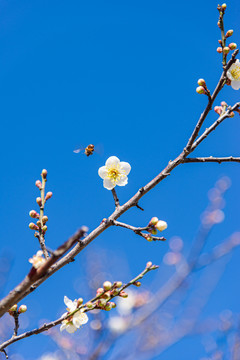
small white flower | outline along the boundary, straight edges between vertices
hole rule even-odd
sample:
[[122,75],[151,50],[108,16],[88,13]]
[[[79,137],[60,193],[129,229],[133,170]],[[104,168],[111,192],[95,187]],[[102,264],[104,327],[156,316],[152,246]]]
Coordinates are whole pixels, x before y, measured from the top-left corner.
[[[80,327],[88,322],[88,317],[85,313],[80,310],[73,315],[73,316],[68,319],[63,320],[59,331],[63,331],[64,329],[69,333],[73,333]],[[67,307],[68,312],[63,314],[62,317],[63,317],[69,313],[70,313],[77,309],[77,300],[72,301],[66,296],[64,296],[64,302]]]
[[37,269],[41,266],[43,265],[46,260],[42,255],[43,255],[43,253],[40,249],[36,254],[37,255],[33,255],[33,257],[29,259],[29,261],[35,269]]
[[108,190],[112,190],[116,185],[120,186],[124,186],[128,183],[128,179],[127,175],[128,175],[131,169],[131,167],[129,163],[125,162],[120,162],[120,161],[116,156],[112,156],[107,159],[105,166],[100,167],[98,171],[99,176],[104,180],[103,186]]
[[227,72],[227,76],[231,81],[231,85],[234,90],[238,90],[240,87],[240,63],[238,59],[237,59],[235,63],[233,63]]

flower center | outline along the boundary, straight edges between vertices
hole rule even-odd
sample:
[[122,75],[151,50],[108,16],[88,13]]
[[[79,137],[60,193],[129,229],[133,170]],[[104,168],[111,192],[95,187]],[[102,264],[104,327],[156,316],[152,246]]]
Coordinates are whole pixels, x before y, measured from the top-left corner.
[[240,80],[240,66],[235,66],[231,71],[231,73],[232,77],[236,80]]
[[118,181],[121,177],[121,174],[118,169],[114,168],[110,168],[109,170],[108,168],[108,173],[107,177],[114,182]]

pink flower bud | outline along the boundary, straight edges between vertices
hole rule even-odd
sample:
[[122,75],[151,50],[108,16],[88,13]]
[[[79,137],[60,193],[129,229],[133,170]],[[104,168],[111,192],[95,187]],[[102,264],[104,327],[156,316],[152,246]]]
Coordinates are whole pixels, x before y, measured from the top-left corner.
[[39,218],[39,214],[34,210],[32,210],[29,212],[29,216],[33,218]]
[[103,284],[104,291],[105,290],[110,290],[112,287],[112,283],[109,281],[105,281]]
[[227,107],[228,106],[226,102],[224,100],[223,102],[222,100],[221,105],[223,108],[224,106]]
[[229,118],[230,116],[231,118],[235,116],[234,112],[232,112],[229,114]]
[[45,224],[48,220],[48,218],[45,214],[42,219],[43,224]]
[[147,261],[146,268],[148,268],[152,266],[152,262],[150,260],[148,263]]
[[30,223],[29,226],[30,229],[33,230],[39,230],[39,228],[36,224],[32,223]]
[[206,83],[204,79],[199,79],[198,81],[198,85],[201,86],[206,87]]
[[89,309],[93,309],[94,306],[92,302],[90,301],[86,303],[86,307]]
[[226,47],[223,48],[223,52],[224,54],[228,54],[230,52],[230,48],[226,46]]
[[96,293],[98,294],[96,295],[99,295],[103,293],[104,291],[104,289],[102,288],[98,288]]
[[153,239],[151,235],[149,234],[144,234],[145,239],[150,242],[154,240]]
[[102,296],[102,298],[107,299],[109,299],[111,295],[110,291],[105,292]]
[[21,305],[18,310],[19,315],[21,313],[23,313],[27,311],[27,306],[25,305]]
[[104,310],[109,311],[112,309],[112,303],[111,302],[107,302],[105,306]]
[[199,94],[205,94],[205,90],[203,86],[200,86],[196,88],[196,92]]
[[36,200],[37,204],[41,207],[42,203],[41,197],[37,197]]
[[231,49],[229,50],[235,50],[237,48],[237,44],[235,43],[231,43],[227,46]]
[[117,305],[113,302],[110,302],[110,303],[112,306],[112,308],[116,308]]
[[47,175],[47,170],[45,169],[43,169],[41,174],[44,179],[46,179]]
[[139,287],[141,286],[141,282],[139,281],[137,281],[133,283],[134,286]]
[[45,201],[46,201],[52,197],[53,193],[51,192],[47,192],[45,199]]
[[39,180],[38,179],[35,183],[36,186],[40,189],[41,189],[42,185],[41,181]]
[[225,36],[225,38],[227,38],[233,35],[233,30],[231,29],[232,30],[228,30]]
[[216,106],[215,105],[214,110],[217,114],[221,115],[222,111],[222,107],[220,106]]
[[222,53],[222,47],[218,47],[217,50],[218,53]]
[[114,282],[114,287],[119,288],[122,286],[122,282],[120,281],[116,281],[118,282]]
[[120,297],[127,298],[128,296],[128,295],[125,291],[121,291],[119,294]]
[[106,303],[107,303],[106,300],[102,299],[99,299],[97,302],[97,306],[101,308],[104,307],[105,307]]
[[47,225],[45,225],[42,227],[42,231],[45,233],[46,232],[48,228]]
[[41,223],[39,219],[36,224],[37,224],[38,227],[41,227]]
[[226,3],[223,3],[221,7],[223,8],[221,9],[225,11],[227,7]]
[[222,45],[222,40],[218,40],[219,44]]
[[217,25],[220,29],[221,26],[220,21],[218,21],[217,24]]

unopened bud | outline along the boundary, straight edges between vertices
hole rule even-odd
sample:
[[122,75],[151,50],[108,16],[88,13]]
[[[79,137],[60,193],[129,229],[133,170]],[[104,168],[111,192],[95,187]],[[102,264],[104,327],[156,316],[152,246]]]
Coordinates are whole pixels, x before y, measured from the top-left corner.
[[36,186],[40,189],[41,189],[42,185],[41,181],[39,180],[38,179],[35,183]]
[[222,45],[222,40],[218,40],[219,44]]
[[121,291],[119,294],[120,297],[127,298],[128,296],[128,295],[125,291]]
[[153,217],[150,221],[149,223],[150,227],[152,224],[153,226],[158,222],[158,218],[157,217]]
[[41,223],[39,219],[36,224],[37,224],[38,227],[41,227]]
[[215,105],[214,110],[217,114],[221,115],[222,111],[223,110],[221,106],[216,106]]
[[233,30],[231,29],[232,30],[228,30],[225,36],[225,38],[227,38],[233,35]]
[[141,286],[141,282],[139,281],[135,281],[133,284],[134,286],[139,287]]
[[39,218],[39,214],[34,210],[32,210],[29,212],[29,216],[33,218]]
[[220,29],[221,26],[220,21],[218,21],[217,24],[217,25]]
[[223,52],[224,54],[228,54],[230,52],[230,48],[227,46],[223,48]]
[[167,227],[167,223],[165,221],[159,220],[155,227],[160,231],[162,231],[166,229]]
[[102,296],[102,298],[107,299],[109,299],[111,295],[110,291],[105,292]]
[[116,303],[112,302],[109,303],[112,305],[112,308],[116,308],[117,304],[116,306]]
[[107,218],[103,218],[100,224],[102,224],[106,222],[107,220]]
[[86,307],[89,309],[93,309],[94,306],[92,302],[90,301],[86,303]]
[[198,85],[201,86],[206,87],[206,83],[204,79],[199,79],[198,81]]
[[157,235],[157,230],[154,228],[152,229],[147,230],[152,234],[155,235]]
[[45,201],[46,201],[52,197],[53,193],[51,192],[47,192],[45,199]]
[[23,313],[27,311],[27,306],[25,305],[21,305],[18,310],[19,315],[21,313]]
[[222,101],[221,104],[222,107],[227,107],[228,106],[226,102],[224,101]]
[[83,304],[83,299],[81,298],[80,297],[77,301],[77,307],[78,307]]
[[152,262],[150,260],[148,263],[147,261],[146,268],[148,268],[152,266]]
[[196,92],[199,94],[205,94],[205,90],[203,86],[200,86],[196,88]]
[[17,311],[17,304],[14,304],[8,311],[9,313],[13,313]]
[[107,302],[105,306],[104,310],[109,311],[112,309],[112,303],[111,302]]
[[114,285],[116,288],[120,288],[122,286],[122,282],[120,281],[116,281],[118,282],[114,282]]
[[104,291],[105,290],[110,290],[112,287],[112,283],[109,281],[105,281],[103,284]]
[[145,234],[145,236],[143,236],[147,239],[146,240],[150,242],[154,240],[153,239],[151,235],[149,234]]
[[218,53],[222,53],[223,49],[222,51],[222,47],[218,47],[217,50]]
[[42,227],[42,231],[45,233],[46,232],[48,228],[47,225],[45,225]]
[[48,218],[45,214],[42,219],[43,224],[45,224],[48,220]]
[[227,7],[226,3],[224,3],[220,6],[223,8],[221,9],[225,11]]
[[44,179],[46,179],[47,175],[47,170],[45,169],[43,169],[41,174]]
[[237,44],[235,43],[231,43],[227,46],[231,49],[229,50],[235,50],[237,48]]
[[99,299],[97,302],[97,306],[101,308],[104,307],[105,307],[106,303],[107,303],[106,300],[102,299]]
[[37,197],[36,200],[37,204],[41,207],[42,203],[41,197]]
[[234,112],[232,112],[229,114],[229,118],[230,116],[231,118],[235,116]]
[[115,289],[111,290],[110,294],[111,292],[111,296],[117,296],[119,294],[119,290],[118,289]]
[[103,293],[104,291],[104,289],[102,288],[98,288],[96,293],[98,294],[96,295],[99,295]]
[[36,224],[32,223],[29,223],[29,228],[32,230],[39,230],[39,228]]

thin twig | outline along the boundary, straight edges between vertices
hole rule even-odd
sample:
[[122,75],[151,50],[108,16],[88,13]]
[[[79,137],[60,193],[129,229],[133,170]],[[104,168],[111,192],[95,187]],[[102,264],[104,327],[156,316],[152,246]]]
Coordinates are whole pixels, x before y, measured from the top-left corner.
[[[11,338],[0,345],[0,351],[2,351],[5,353],[4,349],[11,344],[18,341],[31,336],[34,335],[41,333],[50,329],[55,326],[60,324],[63,320],[68,318],[70,317],[81,309],[84,308],[84,312],[87,312],[92,310],[97,306],[95,306],[91,309],[86,308],[86,304],[80,306],[75,310],[70,313],[67,313],[66,315],[59,318],[58,319],[43,325],[40,327],[30,331],[28,331],[22,334]],[[137,276],[126,284],[122,286],[118,289],[118,293],[115,295],[111,295],[110,300],[118,296],[119,293],[135,283],[137,281],[141,279],[150,271],[158,269],[158,266],[154,265],[151,264],[147,264],[146,268]],[[92,302],[92,303],[99,299],[104,293],[101,293],[89,301]],[[108,290],[104,291],[107,292]]]
[[10,359],[9,358],[6,351],[4,349],[0,350],[2,352],[3,352],[6,358],[6,359]]
[[[145,238],[145,236],[148,235],[141,232],[143,231],[148,231],[149,229],[149,227],[137,227],[131,226],[131,225],[116,221],[112,221],[113,225],[118,226],[131,230],[136,234],[141,236]],[[150,234],[151,237],[153,241],[165,241],[166,239],[167,238],[161,237],[157,237]]]
[[220,163],[225,162],[240,162],[240,157],[235,157],[231,156],[227,157],[215,157],[212,156],[208,157],[204,157],[190,158],[186,158],[184,161],[184,163],[199,163],[210,162],[216,162],[220,164]]
[[114,188],[110,191],[112,191],[113,196],[116,208],[118,208],[120,206],[119,201],[115,188]]
[[15,325],[14,331],[14,335],[12,336],[17,336],[18,331],[19,327],[19,315],[17,311],[15,311],[12,316],[14,317]]

